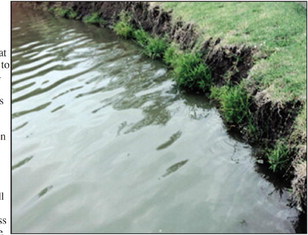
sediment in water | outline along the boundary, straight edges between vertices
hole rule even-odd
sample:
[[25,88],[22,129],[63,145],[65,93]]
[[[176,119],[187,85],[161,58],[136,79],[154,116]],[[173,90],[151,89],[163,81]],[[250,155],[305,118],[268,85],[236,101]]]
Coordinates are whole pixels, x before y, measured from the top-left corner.
[[[260,90],[257,85],[249,75],[250,70],[254,64],[254,59],[258,52],[258,48],[243,45],[239,46],[231,46],[222,45],[220,38],[214,39],[209,37],[207,41],[203,42],[198,50],[201,54],[204,61],[211,69],[214,84],[219,86],[227,84],[238,84],[244,79],[248,79],[252,80],[250,87],[246,87],[247,91],[251,98],[251,106],[250,110],[253,115],[253,124],[259,130],[257,136],[251,136],[242,125],[237,127],[247,142],[256,143],[264,147],[273,146],[278,140],[283,139],[287,140],[292,156],[293,161],[288,170],[288,179],[292,179],[291,181],[293,190],[294,202],[306,213],[307,190],[306,185],[307,181],[306,170],[306,136],[302,136],[296,140],[292,137],[294,122],[296,117],[304,104],[299,100],[285,102],[272,99],[269,95],[266,90]],[[128,12],[131,16],[131,22],[134,27],[142,29],[154,36],[166,37],[171,41],[177,43],[181,49],[187,51],[194,50],[199,36],[196,25],[192,24],[173,20],[171,11],[166,11],[158,6],[154,6],[147,2],[14,2],[13,4],[45,11],[53,7],[58,7],[71,9],[77,13],[77,17],[74,19],[80,20],[94,12],[98,13],[104,21],[104,23],[99,23],[98,26],[112,26],[119,20],[119,16],[122,11]]]

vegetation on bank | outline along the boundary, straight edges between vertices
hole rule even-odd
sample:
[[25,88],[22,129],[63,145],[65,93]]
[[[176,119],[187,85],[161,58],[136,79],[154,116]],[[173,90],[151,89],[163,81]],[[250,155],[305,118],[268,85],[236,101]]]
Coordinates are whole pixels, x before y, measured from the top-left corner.
[[136,29],[130,24],[131,18],[128,13],[124,12],[121,12],[120,16],[120,20],[114,25],[113,29],[117,35],[127,39],[135,39],[136,41],[143,49],[144,54],[153,59],[162,59],[164,54],[168,47],[168,44],[166,40],[158,37],[154,37],[152,36],[148,33],[141,29]]
[[185,54],[178,55],[171,64],[173,66],[174,70],[175,81],[177,82],[178,86],[187,90],[192,91],[197,91],[208,92],[212,84],[212,78],[210,70],[208,66],[202,60],[200,55],[195,53],[183,53]]
[[292,142],[297,142],[296,138],[303,139],[305,144],[306,134],[306,38],[306,9],[296,2],[207,2],[206,4],[201,2],[157,2],[166,10],[171,10],[175,20],[179,19],[196,24],[200,33],[199,41],[196,47],[200,47],[201,43],[211,38],[221,38],[221,45],[242,45],[255,46],[259,50],[254,59],[255,63],[249,74],[249,81],[246,85],[250,87],[254,86],[261,90],[266,91],[271,100],[283,103],[287,101],[300,100],[305,108],[296,118],[295,124],[293,127],[296,134],[292,135]]
[[249,97],[242,85],[234,86],[230,86],[226,85],[221,87],[212,87],[211,92],[211,98],[215,99],[215,100],[219,101],[221,109],[227,122],[234,124],[242,124],[248,120],[251,115],[249,107],[250,103]]
[[[242,45],[255,46],[259,50],[254,59],[255,63],[249,74],[249,78],[245,85],[249,87],[255,86],[260,90],[265,90],[272,101],[281,102],[300,100],[304,108],[296,118],[294,125],[289,129],[294,129],[288,140],[278,140],[276,144],[267,148],[265,156],[268,160],[273,171],[281,171],[289,169],[291,162],[290,156],[293,148],[297,148],[306,143],[306,29],[306,9],[296,2],[209,2],[205,4],[201,2],[158,2],[165,10],[171,10],[175,20],[179,19],[196,24],[200,35],[196,48],[200,48],[201,43],[211,38],[221,38],[221,45]],[[245,98],[244,92],[240,93],[238,88],[223,87],[212,89],[212,97],[218,99],[223,113],[226,120],[240,122],[246,118],[248,122],[248,132],[259,133],[250,120],[248,109],[244,102]]]
[[[130,22],[131,20],[128,13],[122,12],[118,21],[113,28],[117,35],[127,38],[133,39],[143,48],[144,54],[154,59],[161,59],[172,68],[175,79],[179,87],[191,91],[210,92],[210,97],[217,101],[222,112],[224,118],[228,123],[239,126],[244,127],[248,135],[254,139],[258,139],[258,133],[260,133],[254,124],[253,115],[250,109],[251,103],[251,98],[246,89],[248,82],[237,84],[231,84],[220,87],[212,85],[211,72],[209,68],[203,61],[201,57],[198,53],[188,52],[182,52],[178,50],[176,46],[172,45],[165,39],[154,37],[142,29],[135,29]],[[290,159],[290,147],[284,142],[279,140],[275,145],[267,147],[265,153],[265,157],[270,165],[270,168],[275,172],[287,170],[292,159]],[[169,3],[173,5],[178,3]],[[280,74],[279,70],[276,74]],[[275,77],[275,74],[270,75]],[[295,98],[291,96],[293,100]]]
[[71,19],[75,19],[78,15],[79,14],[75,11],[69,8],[55,7],[51,8],[50,7],[49,12],[50,12],[55,15],[57,16],[66,18]]
[[130,23],[131,19],[129,15],[124,12],[121,12],[120,16],[120,20],[114,25],[114,28],[113,28],[116,34],[123,37],[124,38],[129,39],[133,37],[134,28],[133,27]]
[[256,46],[261,52],[255,56],[258,61],[253,69],[252,75],[262,90],[267,89],[272,98],[280,100],[288,100],[298,98],[305,100],[306,88],[305,84],[306,80],[306,9],[299,4],[294,2],[186,2],[158,2],[165,10],[171,10],[175,20],[179,18],[186,22],[191,22],[197,25],[201,34],[199,41],[199,45],[210,38],[220,38],[223,45],[241,45]]
[[105,22],[101,17],[99,13],[95,12],[91,14],[84,17],[83,20],[85,23],[92,24],[104,24]]
[[113,28],[116,34],[124,38],[131,38],[135,40],[143,49],[144,54],[153,59],[159,59],[165,61],[169,66],[173,68],[175,79],[179,87],[192,91],[200,91],[204,92],[209,91],[211,84],[211,73],[207,65],[203,63],[203,61],[200,55],[196,53],[176,53],[177,49],[167,41],[167,39],[155,37],[146,32],[142,29],[136,29],[132,26],[130,22],[131,18],[129,17],[128,13],[122,12],[120,15],[120,20],[115,24]]
[[[302,6],[291,2],[209,2],[205,3],[197,2],[159,2],[166,10],[173,9],[173,16],[181,16],[184,21],[193,22],[198,26],[201,33],[199,41],[193,51],[188,52],[181,51],[166,38],[160,38],[152,35],[142,29],[135,28],[132,24],[130,15],[126,12],[122,12],[119,17],[119,21],[112,27],[115,33],[123,38],[135,40],[138,45],[143,48],[143,53],[151,58],[163,60],[173,71],[174,77],[179,87],[187,90],[208,93],[212,99],[216,100],[227,123],[239,126],[244,129],[250,137],[257,139],[260,132],[254,124],[253,114],[251,110],[251,94],[247,92],[247,87],[255,86],[260,90],[266,91],[272,101],[277,101],[283,103],[287,101],[300,100],[305,107],[296,118],[295,122],[291,136],[279,140],[266,147],[264,157],[270,165],[270,169],[275,172],[290,170],[293,148],[306,142],[306,30],[306,13]],[[209,67],[197,52],[202,43],[210,38],[221,38],[221,45],[238,44],[256,46],[259,50],[254,59],[255,64],[249,74],[249,79],[235,84],[228,83],[223,86],[215,86]],[[87,23],[99,24],[104,21],[98,13],[94,13],[82,19]],[[77,18],[68,10],[52,9],[53,14],[69,18]],[[304,158],[300,163],[305,162]]]
[[133,34],[136,41],[138,45],[142,47],[143,48],[145,48],[147,46],[150,36],[149,34],[142,29],[139,29],[135,30]]
[[284,171],[289,167],[292,160],[292,159],[289,158],[290,153],[290,149],[288,147],[287,143],[284,141],[278,141],[274,147],[272,149],[268,149],[266,154],[268,161],[270,164],[270,169],[274,171],[272,172],[282,172]]
[[[152,58],[157,58],[161,59],[173,69],[174,76],[178,86],[187,90],[194,91],[210,92],[212,98],[218,101],[221,110],[225,119],[229,123],[246,128],[247,135],[254,139],[258,139],[258,135],[260,132],[254,124],[253,115],[251,111],[251,98],[244,86],[256,85],[270,93],[272,98],[281,101],[299,99],[306,103],[304,94],[306,86],[305,81],[305,69],[302,68],[305,63],[303,49],[295,61],[291,59],[299,52],[293,48],[306,48],[301,43],[305,40],[301,40],[297,46],[289,44],[290,39],[280,39],[277,34],[285,34],[285,38],[289,36],[290,27],[283,27],[286,31],[270,32],[270,34],[277,33],[276,43],[269,44],[266,48],[261,45],[256,45],[260,50],[258,56],[256,65],[251,73],[253,79],[242,83],[233,85],[231,84],[220,87],[214,86],[212,83],[211,73],[208,67],[197,53],[185,53],[181,52],[174,46],[166,43],[165,39],[154,38],[142,29],[135,29],[129,24],[130,19],[122,17],[118,23],[114,27],[116,33],[121,36],[127,38],[125,34],[123,35],[119,29],[121,25],[125,28],[129,28],[130,35],[144,50],[145,54]],[[274,145],[266,147],[264,157],[270,165],[270,169],[274,172],[284,172],[289,170],[292,163],[292,146],[288,144],[286,140],[278,140]],[[294,126],[296,131],[301,128],[305,129],[306,112],[302,112],[298,116]],[[289,50],[292,49],[288,55],[294,53],[293,57],[289,57],[287,61],[280,61],[287,57],[280,58],[279,54],[285,50]],[[293,64],[297,68],[301,68],[290,76],[290,70]],[[164,46],[150,46],[152,42],[160,43]],[[191,4],[189,3],[162,3],[171,5],[178,4]],[[192,13],[192,17],[198,18],[198,15]],[[262,39],[266,40],[266,35],[262,35]],[[198,7],[201,3],[193,3]],[[295,30],[304,30],[300,27]],[[306,135],[305,131],[300,134]],[[302,11],[301,7],[296,8]],[[207,17],[203,20],[207,22]],[[220,21],[223,25],[225,21]],[[210,3],[213,4],[222,4],[220,3]],[[297,126],[301,123],[300,128]],[[299,72],[301,76],[297,76]]]

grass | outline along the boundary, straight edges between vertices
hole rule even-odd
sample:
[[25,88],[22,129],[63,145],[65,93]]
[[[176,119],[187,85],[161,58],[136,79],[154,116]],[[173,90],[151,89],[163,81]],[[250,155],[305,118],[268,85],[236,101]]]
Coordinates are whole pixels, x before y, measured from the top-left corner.
[[168,43],[165,39],[151,36],[150,34],[141,29],[135,29],[130,22],[131,20],[130,16],[125,12],[121,12],[120,15],[120,19],[115,25],[113,28],[116,34],[122,37],[127,39],[134,38],[136,41],[143,49],[144,54],[153,59],[162,59],[164,55],[164,54],[168,47]]
[[71,9],[70,8],[67,14],[67,17],[70,19],[75,19],[78,15],[79,14]]
[[177,57],[173,63],[175,80],[179,87],[183,88],[190,91],[200,91],[204,92],[209,91],[212,83],[211,73],[207,65],[205,65],[199,54],[191,53],[185,53],[177,56]]
[[306,91],[306,10],[300,4],[293,2],[160,2],[159,4],[166,10],[172,10],[174,18],[181,17],[184,21],[196,23],[201,33],[199,44],[211,37],[216,38],[222,38],[222,44],[228,45],[233,44],[239,45],[242,44],[254,46],[260,49],[260,54],[266,55],[270,58],[264,59],[259,59],[251,74],[261,89],[267,89],[273,99],[285,101],[297,98],[304,100]]
[[168,44],[165,39],[162,39],[158,37],[152,37],[150,38],[149,38],[147,43],[144,48],[144,53],[149,57],[153,59],[162,59],[166,50],[167,50],[168,46]]
[[137,29],[139,30],[135,30],[133,34],[134,34],[134,38],[136,39],[137,45],[138,43],[141,47],[145,48],[147,45],[151,36],[148,33],[141,29]]
[[66,18],[71,19],[75,19],[78,15],[78,13],[73,10],[69,8],[56,7],[54,8],[50,8],[49,11],[50,12],[55,15],[57,16]]
[[260,136],[260,130],[254,125],[253,115],[250,110],[251,98],[248,94],[244,87],[244,81],[240,84],[231,86],[226,85],[221,87],[213,86],[211,88],[211,92],[210,97],[218,102],[224,118],[228,123],[240,125],[246,129],[247,134],[252,141],[257,141]]
[[121,12],[120,15],[120,20],[114,25],[113,29],[117,35],[118,35],[124,38],[128,39],[133,37],[134,28],[133,27],[130,22],[131,20],[130,16],[126,13],[125,12]]
[[291,160],[289,157],[290,152],[287,146],[289,146],[287,144],[282,141],[278,141],[274,147],[274,148],[267,150],[267,154],[266,154],[268,161],[270,164],[270,169],[274,170],[273,171],[273,172],[277,172],[279,171],[281,172],[287,170],[286,168],[290,165]]
[[176,59],[179,55],[179,49],[177,48],[173,45],[169,45],[169,46],[166,50],[164,54],[164,55],[163,59],[166,64],[170,66],[175,66],[175,63]]
[[143,49],[144,54],[153,59],[161,59],[173,67],[174,71],[175,79],[179,87],[192,91],[196,90],[200,91],[205,92],[209,90],[211,86],[211,73],[207,65],[205,65],[199,54],[193,53],[186,53],[180,54],[176,53],[176,49],[174,46],[170,46],[166,39],[151,35],[142,29],[136,29],[132,26],[130,17],[127,12],[121,12],[119,21],[115,24],[114,28],[113,28],[117,35],[121,36],[125,38],[134,38],[136,41]]
[[93,12],[92,14],[84,17],[83,20],[85,23],[92,24],[104,24],[105,22],[101,17],[99,13],[97,12]]
[[[249,108],[250,104],[249,97],[246,91],[242,85],[232,86],[233,87],[227,85],[220,87],[211,87],[211,97],[219,102],[221,109],[224,115],[225,120],[230,123],[237,124],[242,124],[251,118],[251,114]],[[249,128],[251,132],[255,131],[251,121],[249,124]]]

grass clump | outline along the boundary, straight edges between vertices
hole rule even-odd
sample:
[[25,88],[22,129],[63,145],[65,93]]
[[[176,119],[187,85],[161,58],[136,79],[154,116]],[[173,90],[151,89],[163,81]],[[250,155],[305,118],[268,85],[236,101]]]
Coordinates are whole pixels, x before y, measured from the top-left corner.
[[98,12],[95,12],[90,15],[84,17],[83,20],[85,23],[94,24],[102,24],[106,21],[103,20]]
[[221,87],[211,87],[211,97],[219,101],[223,114],[227,122],[237,124],[241,124],[245,121],[249,120],[249,128],[251,132],[255,131],[254,127],[251,120],[251,114],[249,108],[250,104],[248,95],[242,85],[235,86],[231,87],[226,85]]
[[274,172],[286,170],[286,167],[290,165],[289,163],[291,159],[290,160],[289,154],[290,156],[290,152],[287,146],[287,144],[282,141],[278,141],[274,147],[274,148],[267,150],[266,156],[270,165],[270,169]]
[[79,14],[75,11],[71,9],[68,10],[70,11],[68,11],[66,16],[67,16],[68,19],[75,19],[78,15]]
[[163,59],[166,64],[172,66],[173,66],[175,61],[177,60],[175,59],[179,56],[178,49],[176,47],[171,45],[171,46],[168,47],[165,51]]
[[164,54],[168,47],[168,44],[166,40],[158,37],[153,37],[148,33],[141,29],[139,29],[134,31],[133,36],[138,44],[144,49],[144,54],[153,59],[162,59],[164,56]]
[[120,19],[115,25],[113,29],[117,35],[118,35],[124,38],[128,39],[133,37],[134,28],[133,27],[130,22],[131,21],[131,17],[125,12],[121,12],[120,15]]
[[77,17],[78,13],[73,10],[69,8],[55,7],[51,8],[50,7],[49,12],[50,12],[56,16],[62,17],[70,19],[75,19]]
[[141,29],[137,29],[139,30],[135,30],[133,34],[134,34],[134,37],[139,45],[144,48],[147,46],[151,37],[147,32]]
[[205,92],[209,90],[212,82],[211,73],[207,65],[203,63],[200,55],[192,53],[180,54],[173,63],[175,79],[179,87],[181,87],[190,91],[194,91],[195,90]]
[[55,8],[54,11],[54,13],[56,16],[65,17],[68,11],[68,9],[60,8]]
[[168,42],[167,44],[166,40],[158,38],[159,37],[155,37],[153,38],[149,38],[148,41],[147,45],[144,48],[144,53],[149,57],[153,59],[162,59],[164,54],[164,53],[168,47]]

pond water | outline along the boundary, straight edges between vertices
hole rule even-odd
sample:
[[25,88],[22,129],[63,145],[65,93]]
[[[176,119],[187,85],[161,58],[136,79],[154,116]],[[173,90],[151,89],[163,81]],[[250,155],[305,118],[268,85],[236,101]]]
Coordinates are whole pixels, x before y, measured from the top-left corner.
[[172,79],[172,74],[162,63],[146,58],[134,43],[120,39],[109,30],[71,20],[56,18],[48,14],[14,8],[12,26],[12,197],[12,230],[16,233],[155,233],[293,233],[298,214],[296,210],[288,206],[289,191],[277,187],[267,180],[267,176],[258,169],[251,147],[229,136],[217,110],[202,96],[185,94],[177,89]]

